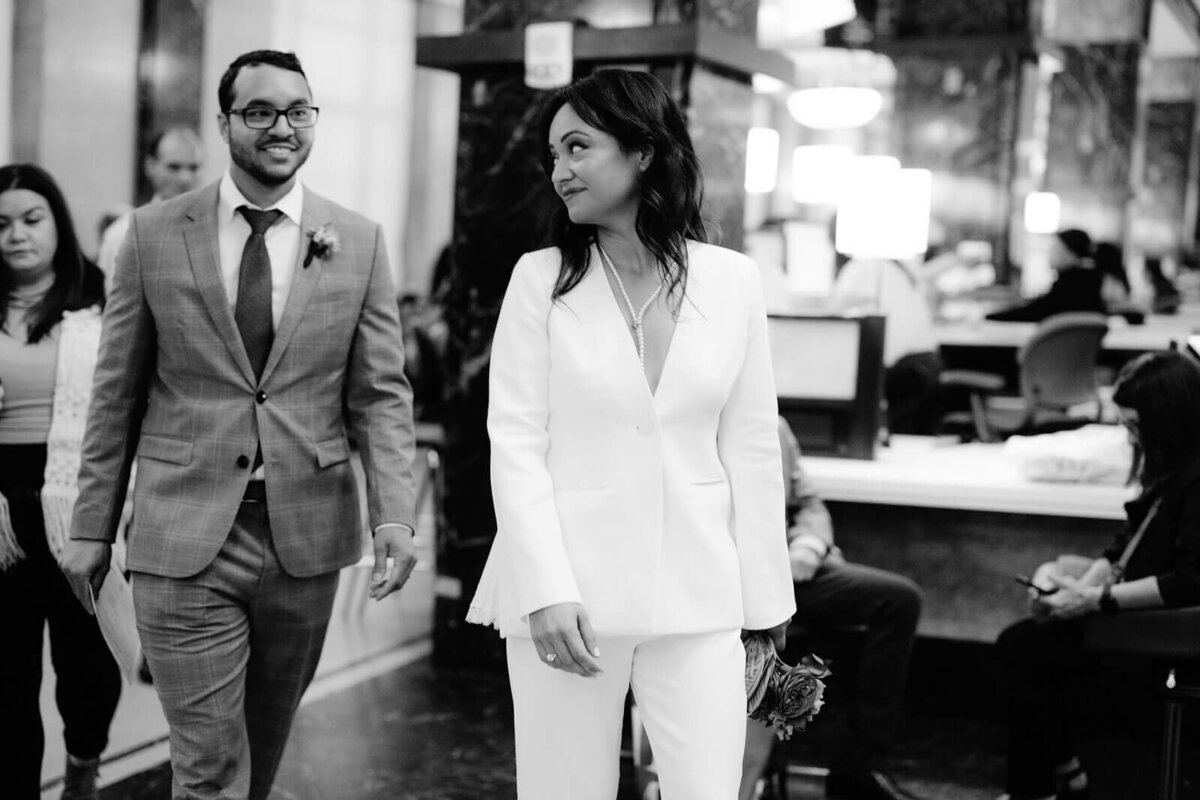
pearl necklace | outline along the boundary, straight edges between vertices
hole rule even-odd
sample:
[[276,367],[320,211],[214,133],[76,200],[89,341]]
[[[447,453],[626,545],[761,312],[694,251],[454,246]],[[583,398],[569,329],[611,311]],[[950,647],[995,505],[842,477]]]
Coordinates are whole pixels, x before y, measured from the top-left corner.
[[597,247],[605,264],[612,273],[616,281],[620,293],[632,320],[631,329],[635,336],[640,364],[645,369],[645,343],[644,316],[650,306],[660,293],[662,289],[661,282],[644,302],[640,310],[636,312],[622,280],[611,259],[602,246],[597,241]]

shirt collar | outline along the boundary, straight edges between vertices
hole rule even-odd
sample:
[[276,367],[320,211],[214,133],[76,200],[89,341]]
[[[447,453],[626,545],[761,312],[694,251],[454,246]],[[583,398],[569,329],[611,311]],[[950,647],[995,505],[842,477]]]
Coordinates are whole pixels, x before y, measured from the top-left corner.
[[[236,216],[240,216],[237,211],[240,206],[246,205],[254,209],[261,208],[247,199],[233,181],[231,173],[227,170],[222,177],[219,186],[219,221],[226,224]],[[295,224],[300,225],[303,206],[304,192],[302,183],[297,180],[290,191],[267,209],[262,210],[278,209]]]

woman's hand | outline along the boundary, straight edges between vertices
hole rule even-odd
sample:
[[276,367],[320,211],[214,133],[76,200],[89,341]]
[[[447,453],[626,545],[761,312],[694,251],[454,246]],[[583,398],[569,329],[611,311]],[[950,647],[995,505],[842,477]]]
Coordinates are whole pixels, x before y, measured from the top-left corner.
[[1048,575],[1050,585],[1057,587],[1057,591],[1039,598],[1036,602],[1041,611],[1041,616],[1057,619],[1074,619],[1098,611],[1101,587],[1091,586],[1065,575],[1054,573]]
[[533,612],[529,616],[530,631],[540,659],[548,666],[585,677],[594,677],[602,673],[598,660],[600,652],[586,611],[581,603],[558,603]]
[[[777,653],[782,652],[786,646],[786,631],[792,619],[789,618],[778,625],[762,631],[769,635]],[[743,629],[743,642],[748,634],[756,633],[758,630]]]

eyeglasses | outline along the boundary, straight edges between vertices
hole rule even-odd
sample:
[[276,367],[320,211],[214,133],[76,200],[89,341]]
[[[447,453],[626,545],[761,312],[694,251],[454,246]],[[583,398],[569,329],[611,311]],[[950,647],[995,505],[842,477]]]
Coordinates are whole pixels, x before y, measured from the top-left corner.
[[319,108],[311,106],[294,106],[284,109],[279,109],[263,106],[253,106],[240,109],[230,109],[226,114],[236,114],[241,115],[245,124],[248,128],[262,130],[269,129],[275,126],[280,115],[285,116],[290,126],[295,129],[314,127],[318,119]]

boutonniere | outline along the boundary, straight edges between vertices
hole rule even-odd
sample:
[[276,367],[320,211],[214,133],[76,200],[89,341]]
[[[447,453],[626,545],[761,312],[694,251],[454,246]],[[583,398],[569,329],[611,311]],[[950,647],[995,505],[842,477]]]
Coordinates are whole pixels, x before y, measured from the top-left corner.
[[336,230],[329,222],[319,228],[306,231],[309,241],[308,249],[302,267],[307,268],[314,258],[326,259],[341,249],[340,240]]

